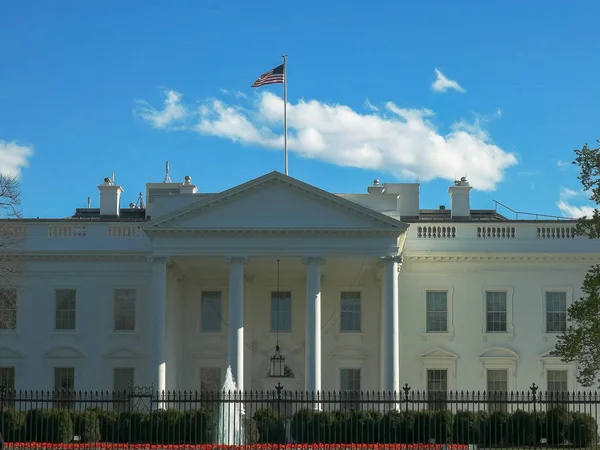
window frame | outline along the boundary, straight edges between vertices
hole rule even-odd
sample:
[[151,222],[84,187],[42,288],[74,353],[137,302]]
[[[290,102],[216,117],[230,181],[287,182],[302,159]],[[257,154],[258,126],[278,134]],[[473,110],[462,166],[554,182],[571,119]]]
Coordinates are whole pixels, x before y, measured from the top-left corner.
[[427,391],[427,375],[429,370],[446,370],[447,374],[447,380],[448,392],[456,392],[456,376],[458,355],[437,347],[424,353],[420,356],[421,364],[421,379],[425,380],[425,391]]
[[[208,289],[210,288],[202,288],[200,292],[200,304],[199,325],[199,329],[200,333],[205,334],[222,334],[224,329],[223,323],[224,317],[224,312],[225,308],[224,301],[225,294],[223,288]],[[203,307],[204,303],[204,293],[213,293],[218,291],[220,294],[220,307],[219,330],[205,330],[203,327],[203,323],[204,311]]]
[[268,292],[269,297],[268,308],[269,313],[268,316],[268,324],[270,333],[281,333],[288,334],[293,333],[294,327],[293,319],[294,317],[293,311],[294,303],[293,299],[294,295],[292,290],[287,288],[282,288],[280,287],[279,291],[281,294],[285,293],[289,293],[289,305],[290,303],[289,312],[290,318],[289,329],[282,330],[282,329],[277,330],[273,325],[273,304],[274,296],[278,293],[277,289],[269,288]]
[[[137,332],[137,327],[138,307],[139,289],[135,287],[114,287],[112,291],[113,293],[113,333],[133,333]],[[133,329],[117,329],[117,291],[134,291],[134,299],[133,322]]]
[[[340,288],[338,291],[338,304],[340,312],[340,317],[338,329],[338,333],[345,335],[357,335],[363,333],[363,326],[364,308],[363,293],[362,289],[354,288]],[[359,330],[342,330],[342,293],[358,293],[360,302],[359,305],[359,321],[358,319],[359,326]]]
[[7,290],[14,291],[16,295],[15,302],[14,312],[15,316],[15,328],[0,328],[0,334],[13,334],[19,331],[20,314],[19,314],[21,298],[21,289],[17,286],[5,286],[0,288],[0,291]]
[[542,334],[547,338],[550,337],[555,337],[563,333],[560,331],[548,331],[547,326],[547,293],[554,293],[558,292],[565,293],[566,315],[566,328],[567,330],[570,324],[568,314],[568,310],[573,301],[573,288],[568,286],[542,286],[541,301],[542,310],[541,321]]
[[[54,287],[53,290],[54,297],[53,300],[53,331],[57,333],[75,333],[77,330],[77,313],[78,293],[79,289],[75,287]],[[74,291],[75,293],[74,325],[73,328],[57,328],[58,299],[58,295],[57,295],[59,291]]]
[[[506,286],[490,285],[488,286],[483,286],[482,291],[482,319],[481,327],[484,340],[495,337],[507,337],[514,338],[514,286]],[[506,331],[496,332],[498,331],[487,331],[487,292],[506,292]]]
[[[453,319],[454,288],[453,286],[443,285],[430,285],[422,289],[422,305],[421,309],[422,313],[423,329],[423,335],[425,338],[434,337],[447,337],[453,340],[455,333]],[[447,292],[447,331],[427,331],[427,292]]]

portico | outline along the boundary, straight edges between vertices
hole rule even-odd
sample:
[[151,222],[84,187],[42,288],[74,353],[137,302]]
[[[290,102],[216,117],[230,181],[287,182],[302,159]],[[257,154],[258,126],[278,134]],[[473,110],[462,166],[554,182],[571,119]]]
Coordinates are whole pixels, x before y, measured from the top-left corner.
[[[275,347],[275,333],[281,340],[282,351],[295,378],[289,388],[311,391],[339,389],[336,372],[354,366],[366,367],[364,389],[400,390],[399,357],[398,269],[406,224],[278,173],[272,173],[209,198],[197,195],[198,199],[179,209],[157,215],[143,228],[152,241],[152,296],[154,332],[151,351],[155,386],[160,390],[198,388],[193,376],[183,374],[192,368],[194,356],[217,367],[230,366],[239,389],[270,389],[276,382],[266,380],[269,357]],[[359,295],[360,321],[371,321],[379,330],[380,336],[366,336],[360,327],[345,333],[339,323],[347,308],[340,299],[349,293]],[[194,310],[222,321],[213,331],[202,330]],[[214,314],[200,305],[207,294],[219,292],[218,310]],[[275,288],[276,260],[281,260],[282,273],[280,289]],[[285,323],[274,328],[273,315]],[[274,312],[274,303],[288,309]],[[285,294],[285,298],[275,298],[273,292]],[[161,211],[158,199],[153,211]],[[370,361],[358,364],[357,359]]]

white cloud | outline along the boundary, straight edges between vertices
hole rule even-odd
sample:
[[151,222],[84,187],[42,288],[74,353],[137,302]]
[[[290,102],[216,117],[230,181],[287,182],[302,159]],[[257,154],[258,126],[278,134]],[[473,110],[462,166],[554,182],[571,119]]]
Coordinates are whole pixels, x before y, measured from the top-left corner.
[[233,95],[235,98],[240,99],[245,99],[247,98],[246,94],[242,93],[241,91],[224,89],[225,88],[220,88],[220,92],[221,92],[226,95]]
[[557,205],[563,215],[570,218],[579,218],[585,216],[591,217],[593,215],[594,207],[590,206],[576,206],[571,203],[573,200],[579,197],[584,197],[587,195],[583,192],[578,192],[574,190],[562,187],[559,196],[559,200]]
[[141,106],[136,112],[139,116],[149,123],[155,128],[164,128],[172,126],[173,122],[178,121],[187,117],[188,113],[187,109],[181,105],[181,94],[171,90],[165,92],[164,108],[160,111],[151,106],[145,100],[136,100]]
[[[492,143],[479,118],[473,123],[458,120],[445,135],[439,132],[431,121],[435,113],[426,109],[406,109],[389,102],[381,106],[381,111],[362,114],[344,105],[323,103],[316,100],[301,101],[295,104],[288,103],[288,149],[302,157],[313,158],[340,166],[354,167],[390,173],[398,177],[426,181],[440,178],[453,181],[456,174],[465,174],[475,189],[493,190],[503,178],[505,169],[517,164],[517,157]],[[282,123],[283,115],[283,99],[267,91],[246,102],[244,106],[228,104],[218,99],[208,99],[192,111],[181,104],[181,94],[169,90],[164,110],[156,110],[145,102],[139,115],[158,128],[185,129],[205,135],[216,136],[246,145],[276,150],[283,149]]]
[[21,145],[14,141],[9,142],[0,140],[0,174],[7,175],[11,175],[19,177],[21,173],[21,169],[28,166],[28,159],[33,153],[33,149],[31,146]]
[[373,104],[372,104],[368,98],[366,98],[364,104],[366,108],[372,111],[379,111],[379,108]]
[[565,168],[571,165],[572,164],[566,161],[559,160],[557,163],[557,166],[560,168]]
[[435,68],[436,78],[432,85],[432,90],[439,92],[445,92],[449,89],[454,89],[462,93],[468,92],[461,86],[456,81],[448,79],[441,71]]

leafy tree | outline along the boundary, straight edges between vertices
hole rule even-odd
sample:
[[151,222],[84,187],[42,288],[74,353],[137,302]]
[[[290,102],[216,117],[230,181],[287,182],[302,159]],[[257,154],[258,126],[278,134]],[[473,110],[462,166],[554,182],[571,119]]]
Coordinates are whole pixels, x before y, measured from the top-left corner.
[[14,279],[25,271],[24,261],[19,252],[19,246],[23,239],[25,229],[20,220],[21,216],[20,203],[20,184],[17,176],[0,174],[0,329],[12,329],[16,327],[17,293],[14,284]]
[[[585,276],[582,288],[583,296],[572,303],[567,312],[570,324],[567,330],[559,336],[555,349],[552,354],[561,358],[563,362],[571,363],[577,361],[579,368],[577,379],[579,383],[586,387],[592,386],[598,379],[600,375],[600,265],[593,265]],[[578,166],[580,171],[578,178],[585,192],[590,192],[590,198],[596,205],[600,205],[600,145],[595,148],[590,148],[587,143],[581,149],[575,149],[576,158],[573,164]],[[594,239],[600,238],[600,212],[595,206],[592,217],[585,216],[579,219],[576,228],[576,234]],[[600,144],[600,139],[596,142]]]

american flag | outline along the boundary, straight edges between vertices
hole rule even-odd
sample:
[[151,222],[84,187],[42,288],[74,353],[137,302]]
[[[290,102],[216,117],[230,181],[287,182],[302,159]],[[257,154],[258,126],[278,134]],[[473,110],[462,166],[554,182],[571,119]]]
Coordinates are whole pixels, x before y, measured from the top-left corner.
[[259,76],[259,77],[251,86],[252,88],[259,87],[271,84],[280,84],[284,83],[284,66],[283,64],[279,66]]

